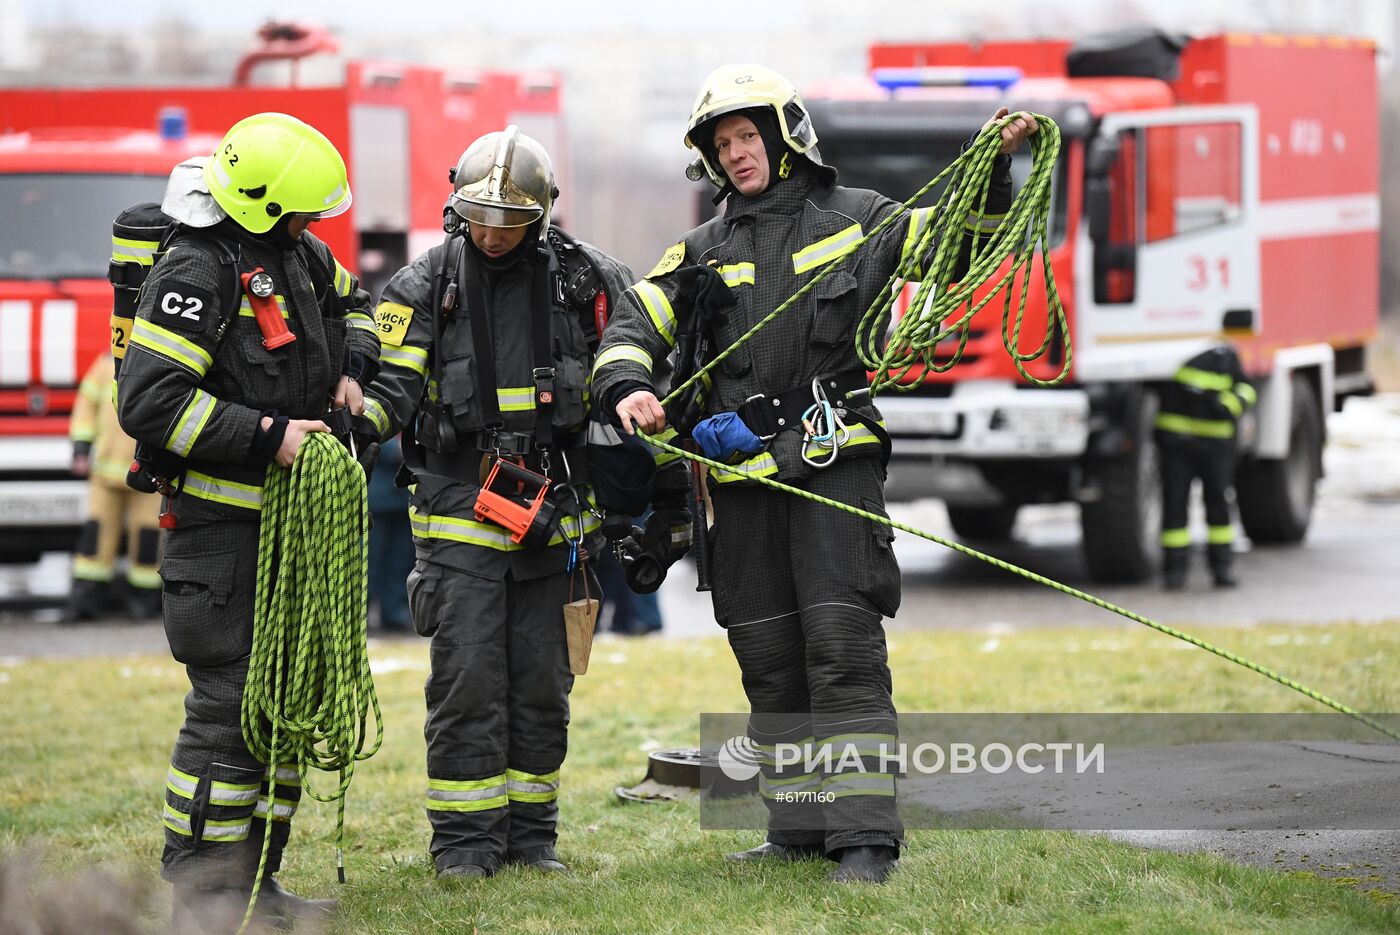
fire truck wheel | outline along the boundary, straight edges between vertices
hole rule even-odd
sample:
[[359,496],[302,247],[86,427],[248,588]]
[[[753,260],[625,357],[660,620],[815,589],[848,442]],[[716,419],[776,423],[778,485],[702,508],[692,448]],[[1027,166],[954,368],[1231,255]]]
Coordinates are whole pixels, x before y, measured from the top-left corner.
[[1010,538],[1019,507],[1013,503],[990,507],[972,507],[948,505],[947,512],[951,526],[959,538],[966,540],[1001,542]]
[[1291,428],[1287,456],[1280,460],[1255,460],[1244,462],[1237,473],[1236,494],[1241,520],[1247,534],[1254,543],[1289,543],[1301,541],[1310,523],[1318,479],[1321,475],[1323,436],[1322,416],[1317,393],[1311,381],[1296,373],[1292,380]]
[[1160,529],[1161,499],[1157,449],[1153,436],[1153,425],[1156,413],[1156,398],[1150,393],[1140,393],[1130,405],[1125,430],[1131,442],[1129,450],[1103,462],[1096,472],[1101,494],[1096,500],[1082,504],[1080,513],[1083,551],[1089,575],[1097,583],[1134,583],[1146,580],[1156,572],[1160,557]]

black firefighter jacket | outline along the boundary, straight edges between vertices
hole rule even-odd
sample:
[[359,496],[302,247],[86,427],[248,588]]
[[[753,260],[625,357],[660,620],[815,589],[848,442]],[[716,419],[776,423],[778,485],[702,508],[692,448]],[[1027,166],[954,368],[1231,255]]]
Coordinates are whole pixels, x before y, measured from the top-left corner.
[[[714,338],[716,349],[726,348],[832,262],[855,250],[857,242],[902,205],[876,192],[825,184],[804,170],[751,198],[732,192],[724,213],[686,234],[643,280],[633,286],[610,323],[594,367],[593,390],[599,400],[608,400],[610,388],[627,381],[653,385],[653,365],[666,358],[695,309],[676,272],[688,265],[713,265],[737,299]],[[707,413],[734,411],[754,394],[776,395],[807,384],[818,376],[863,369],[853,343],[857,323],[896,272],[905,279],[918,281],[931,250],[915,250],[931,219],[932,209],[916,209],[895,220],[848,261],[718,365],[706,403]],[[739,467],[748,474],[798,482],[813,470],[801,459],[802,433],[784,430]],[[1010,159],[998,160],[983,214],[965,219],[968,232],[993,229],[1011,205]],[[882,451],[878,440],[866,427],[853,425],[841,457],[876,456]],[[711,471],[717,483],[745,482],[739,474]],[[963,239],[959,272],[966,269],[973,238]],[[858,412],[878,420],[879,413],[869,404],[854,406]],[[808,455],[821,459],[823,453],[814,447]]]
[[[141,293],[130,340],[118,379],[118,412],[122,428],[136,440],[171,452],[187,460],[182,490],[173,506],[181,527],[221,519],[258,522],[266,466],[275,452],[252,453],[261,416],[272,411],[289,418],[320,419],[326,414],[350,350],[359,353],[371,372],[379,357],[379,342],[369,310],[370,297],[320,240],[307,232],[299,250],[281,251],[259,240],[218,229],[206,236],[222,236],[236,262],[232,271],[212,245],[178,237],[153,269]],[[259,267],[272,276],[275,299],[295,340],[274,350],[266,349],[252,309],[234,275]],[[313,251],[320,264],[301,254]]]

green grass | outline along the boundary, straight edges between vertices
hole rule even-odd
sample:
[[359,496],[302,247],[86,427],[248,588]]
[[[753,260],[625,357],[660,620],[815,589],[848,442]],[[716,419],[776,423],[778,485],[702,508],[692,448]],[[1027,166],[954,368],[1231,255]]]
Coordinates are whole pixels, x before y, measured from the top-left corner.
[[[347,887],[334,885],[334,808],[303,805],[283,879],[306,895],[338,894],[345,905],[335,931],[384,933],[471,932],[999,932],[1389,932],[1400,930],[1400,907],[1333,881],[1236,866],[1208,856],[1178,856],[1060,831],[914,831],[900,871],[888,887],[835,888],[822,880],[829,864],[743,867],[722,861],[723,852],[756,843],[758,833],[700,832],[694,805],[620,805],[611,790],[641,779],[648,750],[696,743],[699,713],[744,710],[736,666],[722,639],[599,643],[574,695],[570,756],[565,766],[560,851],[576,872],[569,878],[542,877],[511,870],[485,881],[445,888],[432,877],[423,812],[422,684],[428,662],[425,642],[390,642],[373,650],[388,731],[383,751],[359,768],[350,795]],[[157,813],[185,684],[183,670],[165,658],[18,662],[0,670],[0,852],[40,845],[46,873],[63,875],[99,864],[151,886],[162,841]],[[1002,635],[898,632],[890,640],[897,704],[903,711],[1318,711],[1313,702],[1222,660],[1136,626],[1125,630],[1043,630]],[[1400,622],[1386,625],[1202,630],[1198,634],[1366,711],[1400,711]]]

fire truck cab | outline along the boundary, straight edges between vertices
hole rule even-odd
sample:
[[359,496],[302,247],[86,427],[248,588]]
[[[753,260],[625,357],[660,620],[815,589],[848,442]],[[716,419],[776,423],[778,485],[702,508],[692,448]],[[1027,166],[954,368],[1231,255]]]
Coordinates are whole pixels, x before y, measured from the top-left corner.
[[287,112],[316,126],[334,142],[348,165],[355,202],[347,215],[317,224],[315,232],[373,293],[410,259],[440,240],[448,170],[475,137],[513,122],[548,146],[559,174],[567,174],[557,77],[552,73],[519,73],[410,66],[388,62],[346,62],[341,80],[329,86],[273,86],[252,84],[253,69],[263,63],[337,51],[335,41],[321,29],[270,23],[260,31],[262,43],[245,56],[230,87],[0,90],[0,324],[0,562],[33,561],[44,551],[70,550],[84,516],[85,482],[71,478],[68,423],[78,383],[94,359],[109,347],[112,292],[106,273],[112,252],[111,221],[121,209],[143,201],[160,202],[171,168],[189,156],[211,154],[224,130],[246,115],[263,111]]
[[[843,184],[873,188],[902,201],[956,157],[960,146],[1000,106],[1046,114],[1058,123],[1064,140],[1054,179],[1049,255],[1071,332],[1073,364],[1063,385],[1041,390],[1020,380],[1002,346],[1000,299],[977,314],[963,360],[946,374],[928,373],[910,393],[883,393],[879,402],[894,440],[893,476],[945,500],[954,530],[965,539],[993,541],[1010,537],[1019,507],[1033,503],[1078,502],[1087,572],[1098,581],[1141,581],[1158,566],[1160,500],[1153,432],[1156,382],[1169,380],[1186,359],[1222,340],[1234,343],[1261,401],[1240,426],[1236,496],[1244,529],[1254,543],[1299,541],[1306,533],[1321,472],[1327,413],[1349,395],[1370,392],[1364,349],[1379,324],[1378,84],[1371,42],[1338,38],[1220,35],[1184,43],[1152,33],[1126,36],[1083,50],[1052,41],[876,46],[871,51],[872,80],[828,84],[807,94],[824,157],[840,169]],[[1020,350],[1038,347],[1046,328],[1046,297],[1034,275]],[[1063,365],[1057,334],[1049,353],[1030,369],[1039,378],[1053,377]],[[1013,159],[1012,175],[1023,181],[1032,158],[1025,146]]]

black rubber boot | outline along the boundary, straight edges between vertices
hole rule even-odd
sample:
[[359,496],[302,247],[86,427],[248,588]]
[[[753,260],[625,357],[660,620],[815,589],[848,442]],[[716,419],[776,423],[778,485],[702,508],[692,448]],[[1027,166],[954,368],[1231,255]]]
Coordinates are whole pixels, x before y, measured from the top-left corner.
[[300,897],[287,891],[275,878],[270,877],[261,884],[254,918],[260,918],[275,927],[290,929],[301,921],[327,921],[337,907],[336,899],[313,899]]
[[766,842],[748,850],[727,854],[725,859],[741,862],[759,860],[803,861],[820,859],[825,856],[824,845],[815,843],[811,844],[791,845]]
[[129,585],[125,599],[126,612],[134,620],[140,621],[155,620],[161,618],[161,610],[162,592],[160,588],[140,588]]
[[171,932],[197,932],[203,935],[233,935],[239,928],[248,906],[249,892],[234,888],[211,888],[181,885],[175,885],[171,921]]
[[538,872],[567,874],[571,872],[567,865],[555,858],[543,858],[521,864],[525,869]]
[[1163,552],[1163,589],[1170,591],[1178,591],[1184,587],[1187,575],[1189,559],[1189,548],[1165,548]]
[[1208,546],[1208,559],[1214,583],[1216,587],[1228,588],[1237,586],[1239,582],[1234,570],[1234,553],[1231,545],[1225,544]]
[[883,884],[898,866],[898,852],[896,848],[885,846],[854,846],[844,848],[841,852],[838,867],[827,876],[830,881],[844,883],[868,883]]
[[78,579],[73,582],[62,623],[74,623],[100,618],[103,614],[107,598],[108,583],[92,580]]

